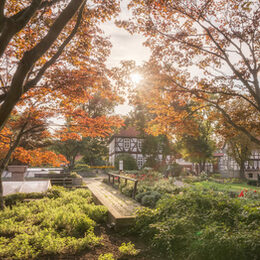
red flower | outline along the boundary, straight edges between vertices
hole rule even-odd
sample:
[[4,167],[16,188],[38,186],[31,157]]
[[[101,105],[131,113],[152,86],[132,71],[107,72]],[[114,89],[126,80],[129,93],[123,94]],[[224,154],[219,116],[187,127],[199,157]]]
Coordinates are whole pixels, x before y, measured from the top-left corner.
[[256,193],[256,190],[253,191]]
[[244,197],[244,195],[243,190],[242,190],[238,197]]

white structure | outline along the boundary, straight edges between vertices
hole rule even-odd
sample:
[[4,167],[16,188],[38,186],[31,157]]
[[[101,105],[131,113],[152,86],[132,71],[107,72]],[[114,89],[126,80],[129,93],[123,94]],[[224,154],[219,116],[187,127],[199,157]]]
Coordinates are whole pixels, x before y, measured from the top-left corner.
[[[140,137],[140,133],[134,127],[130,127],[126,129],[122,129],[119,133],[112,136],[109,143],[109,163],[114,166],[116,157],[121,154],[128,154],[132,156],[136,161],[138,168],[141,169],[145,163],[149,155],[143,155],[142,152],[142,146],[144,139]],[[171,156],[169,155],[167,156],[166,157],[166,162],[167,164],[171,162]],[[157,159],[161,161],[162,159],[163,161],[163,156],[162,154],[158,154]]]
[[51,184],[50,180],[42,180],[40,181],[4,181],[3,184],[3,196],[9,195],[17,193],[21,193],[44,192],[51,188]]
[[[239,177],[239,172],[240,168],[235,159],[228,155],[228,151],[227,153],[228,147],[226,143],[225,145],[221,151],[218,163],[218,169],[221,174],[226,177]],[[254,148],[247,162],[245,162],[245,170],[246,176],[248,179],[252,179],[257,180],[258,173],[259,175],[260,173],[260,148]]]
[[119,133],[112,136],[110,140],[109,147],[109,160],[110,164],[114,166],[115,162],[115,158],[120,154],[124,154],[125,153],[129,154],[136,160],[138,168],[140,169],[144,164],[146,160],[145,157],[142,153],[142,147],[143,139],[139,137],[140,133],[133,127],[131,127],[126,129],[122,129]]
[[[60,173],[63,171],[63,168],[27,168],[27,170],[24,175],[25,179],[30,178],[34,178],[35,176],[35,174],[46,174],[50,173],[50,172],[59,174]],[[12,178],[12,173],[9,171],[4,171],[2,175],[3,180],[4,179],[8,179]]]

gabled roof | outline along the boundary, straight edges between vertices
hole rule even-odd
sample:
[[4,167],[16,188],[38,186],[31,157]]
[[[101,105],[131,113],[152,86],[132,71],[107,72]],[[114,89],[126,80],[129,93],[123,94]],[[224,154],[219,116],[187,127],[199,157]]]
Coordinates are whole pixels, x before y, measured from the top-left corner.
[[120,131],[112,136],[112,138],[115,137],[138,137],[140,136],[140,132],[134,127],[129,127],[125,129],[120,129]]
[[218,152],[213,153],[213,156],[216,157],[220,157],[224,156],[224,153]]

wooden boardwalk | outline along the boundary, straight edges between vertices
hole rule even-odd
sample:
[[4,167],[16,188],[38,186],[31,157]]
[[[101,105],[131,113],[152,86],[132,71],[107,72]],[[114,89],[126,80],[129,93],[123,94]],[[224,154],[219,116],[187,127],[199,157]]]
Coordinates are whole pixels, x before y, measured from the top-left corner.
[[141,206],[138,202],[122,194],[122,193],[111,186],[102,182],[102,180],[89,178],[85,178],[84,181],[89,189],[92,193],[95,201],[97,204],[101,204],[108,208],[109,216],[109,224],[113,224],[117,227],[124,227],[132,225],[135,221],[135,213],[137,209]]

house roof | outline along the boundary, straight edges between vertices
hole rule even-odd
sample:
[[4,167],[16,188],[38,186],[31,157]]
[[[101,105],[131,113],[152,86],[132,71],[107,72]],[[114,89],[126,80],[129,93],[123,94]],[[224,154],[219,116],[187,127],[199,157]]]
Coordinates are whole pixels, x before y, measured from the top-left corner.
[[214,157],[219,157],[224,156],[224,153],[216,152],[214,153],[213,154]]
[[134,127],[129,127],[125,129],[120,129],[120,131],[112,136],[112,138],[115,137],[136,137],[140,136],[140,132]]

